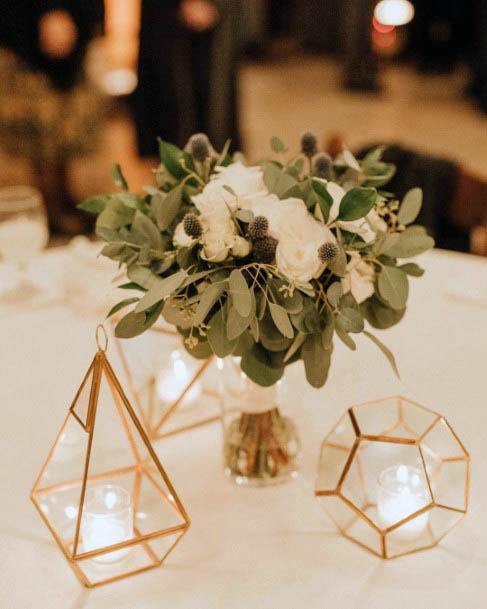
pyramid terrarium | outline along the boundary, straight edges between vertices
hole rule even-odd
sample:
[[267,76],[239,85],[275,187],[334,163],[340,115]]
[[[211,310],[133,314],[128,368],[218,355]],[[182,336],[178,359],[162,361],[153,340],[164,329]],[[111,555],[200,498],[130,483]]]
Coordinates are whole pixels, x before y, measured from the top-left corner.
[[99,349],[78,391],[32,490],[31,499],[81,582],[88,587],[93,587],[159,566],[188,529],[190,521],[183,506],[151,445],[144,429],[124,393],[105,355],[105,348]]
[[433,547],[461,520],[468,508],[470,465],[469,454],[450,425],[442,415],[402,397],[394,397],[350,407],[324,440],[321,448],[315,494],[332,520],[344,536],[383,558],[391,558]]
[[169,324],[157,323],[146,332],[129,340],[122,339],[115,337],[115,342],[125,375],[131,399],[138,412],[150,439],[155,440],[198,427],[219,420],[221,411],[220,396],[217,387],[217,374],[214,357],[201,360],[189,355],[183,345],[181,336]]

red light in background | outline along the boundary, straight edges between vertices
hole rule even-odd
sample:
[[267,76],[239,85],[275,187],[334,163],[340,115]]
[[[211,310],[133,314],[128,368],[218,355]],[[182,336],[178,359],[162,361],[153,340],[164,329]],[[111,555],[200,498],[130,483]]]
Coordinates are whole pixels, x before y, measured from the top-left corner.
[[395,25],[386,25],[381,23],[374,17],[373,16],[372,23],[373,27],[375,31],[379,32],[381,34],[386,34],[391,32],[395,29]]

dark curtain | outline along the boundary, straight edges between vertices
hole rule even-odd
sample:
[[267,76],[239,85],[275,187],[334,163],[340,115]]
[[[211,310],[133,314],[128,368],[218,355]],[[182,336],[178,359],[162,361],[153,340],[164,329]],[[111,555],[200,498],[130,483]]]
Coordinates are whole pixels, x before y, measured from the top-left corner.
[[179,0],[143,0],[138,71],[139,83],[133,97],[134,117],[137,129],[139,153],[143,156],[153,156],[157,154],[157,136],[183,146],[193,132],[206,132],[216,148],[221,148],[227,138],[232,138],[233,149],[239,146],[236,99],[236,60],[239,49],[238,34],[238,14],[239,3],[234,0],[215,1],[220,17],[217,26],[209,32],[195,33],[187,30],[178,19]]

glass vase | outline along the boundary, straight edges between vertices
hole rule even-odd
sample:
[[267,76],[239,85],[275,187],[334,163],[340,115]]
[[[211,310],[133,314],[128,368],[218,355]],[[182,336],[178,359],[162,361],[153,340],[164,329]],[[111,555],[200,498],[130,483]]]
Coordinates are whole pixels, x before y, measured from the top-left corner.
[[298,475],[298,464],[300,453],[300,442],[296,427],[292,419],[282,413],[286,398],[286,384],[284,379],[270,387],[261,387],[249,379],[240,369],[240,358],[230,357],[217,362],[222,400],[223,447],[224,469],[226,475],[238,485],[265,486],[282,483],[294,478]]

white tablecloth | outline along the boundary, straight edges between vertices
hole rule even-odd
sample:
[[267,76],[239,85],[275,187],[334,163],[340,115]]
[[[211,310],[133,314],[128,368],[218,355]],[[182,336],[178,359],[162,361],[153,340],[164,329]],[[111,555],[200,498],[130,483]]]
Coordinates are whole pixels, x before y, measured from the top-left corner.
[[[82,588],[29,501],[29,491],[69,404],[94,353],[94,319],[82,318],[59,304],[0,317],[0,473],[0,609],[383,609],[483,609],[487,608],[487,306],[482,300],[487,278],[487,260],[438,251],[422,257],[427,273],[421,280],[413,280],[407,316],[398,326],[380,335],[396,354],[403,380],[397,381],[380,352],[364,338],[358,338],[359,351],[354,353],[337,343],[328,385],[318,392],[305,386],[300,364],[290,371],[304,449],[301,480],[269,489],[236,489],[222,475],[219,425],[215,424],[157,443],[156,449],[192,519],[192,527],[162,568],[91,591]],[[384,562],[339,536],[312,495],[319,441],[348,405],[399,393],[444,412],[471,453],[473,464],[471,507],[468,516],[433,550]],[[108,352],[116,368],[119,364],[113,347]],[[56,254],[62,265],[62,250]]]

